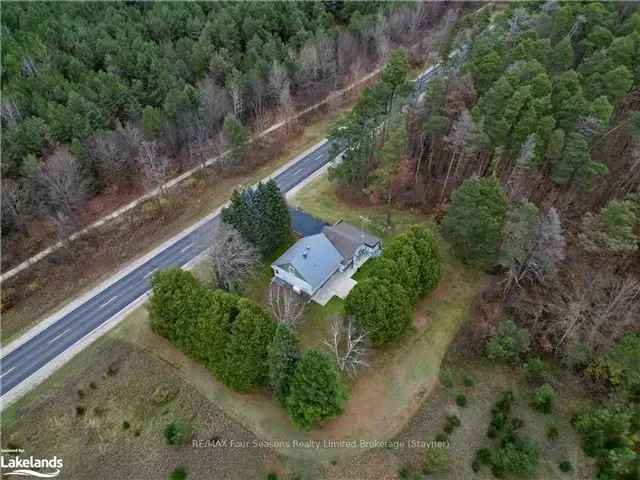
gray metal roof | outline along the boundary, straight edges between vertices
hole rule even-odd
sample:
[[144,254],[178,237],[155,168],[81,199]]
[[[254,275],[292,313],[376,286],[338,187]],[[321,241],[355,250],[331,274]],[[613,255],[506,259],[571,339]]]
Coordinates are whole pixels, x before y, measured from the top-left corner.
[[271,265],[287,270],[308,283],[314,290],[322,284],[326,278],[338,268],[344,258],[324,234],[320,233],[300,239]]
[[322,231],[330,241],[342,255],[346,259],[352,258],[359,247],[364,244],[370,247],[374,247],[380,243],[380,239],[345,222],[339,221],[335,225],[324,227]]

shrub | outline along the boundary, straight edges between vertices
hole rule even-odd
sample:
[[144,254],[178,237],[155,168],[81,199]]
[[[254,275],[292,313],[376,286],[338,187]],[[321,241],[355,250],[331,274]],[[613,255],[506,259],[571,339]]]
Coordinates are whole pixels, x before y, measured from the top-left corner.
[[454,383],[453,378],[453,372],[448,368],[442,368],[440,371],[440,376],[439,374],[440,382],[447,388],[452,388]]
[[454,430],[456,428],[460,426],[461,422],[459,418],[455,415],[450,415],[446,417],[445,421],[445,425],[443,429],[447,434],[451,434]]
[[[117,372],[118,371],[116,366],[113,365],[115,364],[111,364],[109,367],[108,372],[116,372],[111,374],[111,375],[115,375]],[[89,385],[90,389],[94,390],[97,389],[97,384],[93,381],[89,383]]]
[[565,473],[568,473],[573,471],[573,467],[570,461],[565,460],[561,462],[560,461],[559,468],[560,470]]
[[398,472],[398,476],[399,480],[410,480],[411,476],[411,471],[409,466],[405,465],[400,468]]
[[495,411],[504,412],[502,413],[509,414],[511,411],[512,407],[515,403],[515,396],[511,390],[508,390],[504,392],[496,403],[492,412]]
[[180,467],[176,467],[170,475],[169,479],[172,480],[184,480],[187,478],[187,474],[185,469],[183,467],[179,466]]
[[122,425],[124,430],[128,430],[130,428],[130,424],[129,422],[125,420]]
[[486,351],[488,358],[508,362],[516,362],[520,356],[528,351],[530,342],[530,338],[528,330],[519,328],[512,320],[505,320],[499,324],[497,334],[490,339],[486,347]]
[[526,362],[524,366],[526,380],[531,383],[534,382],[539,381],[544,379],[545,364],[541,359],[537,358],[532,358]]
[[533,408],[538,411],[546,414],[551,413],[553,405],[553,401],[555,397],[555,392],[553,388],[548,384],[544,384],[535,391],[533,396],[532,405]]
[[[110,376],[116,376],[119,371],[119,364],[116,362],[112,362],[108,367],[107,371],[107,375]],[[96,383],[91,381],[90,386],[91,389],[96,389],[97,387]]]
[[512,430],[518,430],[524,426],[524,422],[522,419],[515,417],[517,418],[512,418],[510,422],[509,423],[509,428]]
[[491,451],[487,448],[482,448],[476,451],[476,458],[480,464],[487,465],[491,463],[492,456]]
[[271,343],[268,348],[267,359],[269,374],[269,382],[274,394],[279,401],[284,404],[289,392],[289,384],[300,356],[297,339],[286,325],[279,325],[276,330],[275,334]]
[[598,478],[625,478],[633,473],[637,466],[637,454],[633,453],[640,447],[640,440],[637,435],[640,430],[640,412],[634,411],[630,408],[620,407],[622,408],[599,408],[586,411],[577,415],[573,423],[576,429],[583,437],[582,447],[586,454],[597,459],[599,471]]
[[459,427],[461,424],[461,422],[458,416],[454,415],[450,415],[446,417],[446,423],[449,424],[453,425],[455,427]]
[[190,425],[185,423],[176,421],[168,424],[165,428],[164,435],[166,440],[169,445],[178,445],[186,443],[191,437],[192,433]]
[[354,316],[360,327],[365,330],[374,346],[379,346],[398,338],[405,333],[411,322],[412,314],[409,299],[403,287],[396,283],[392,284],[387,281],[374,278],[368,278],[356,284],[347,297],[345,304],[345,313]]
[[465,375],[463,381],[465,387],[469,388],[474,387],[475,383],[472,377]]
[[529,475],[533,473],[537,466],[539,459],[539,452],[537,447],[532,441],[515,437],[512,441],[505,441],[496,449],[491,453],[491,462],[498,472],[516,475]]
[[605,380],[616,388],[619,388],[629,396],[633,396],[636,391],[640,388],[640,370],[637,365],[640,365],[640,334],[629,334],[624,335],[602,358],[597,360],[588,368],[588,372],[595,378]]
[[507,423],[508,418],[507,414],[501,411],[496,411],[492,416],[490,423],[490,428],[494,429],[498,432],[502,431]]
[[278,477],[276,473],[272,472],[270,472],[267,476],[267,480],[278,480]]
[[449,457],[447,449],[443,448],[426,448],[425,457],[423,467],[423,473],[427,474],[444,472],[448,470],[449,466]]
[[500,240],[507,213],[507,199],[498,182],[495,178],[474,178],[466,179],[462,185],[453,192],[450,204],[443,219],[442,225],[444,235],[451,244],[455,253],[467,263],[486,268],[495,264]]
[[548,425],[546,431],[546,435],[549,440],[556,440],[559,436],[559,432],[558,428],[554,425]]
[[458,394],[456,397],[456,403],[458,406],[463,408],[467,406],[467,399],[465,395],[463,394]]
[[437,435],[436,433],[435,440],[437,442],[442,442],[442,443],[450,441],[449,440],[449,436],[443,433],[438,433]]
[[340,415],[343,411],[348,395],[335,366],[324,354],[312,350],[305,353],[297,365],[289,386],[289,394],[286,400],[287,409],[294,423],[302,428],[307,429],[324,420]]
[[472,470],[474,473],[478,473],[479,472],[481,467],[480,463],[476,460],[473,460],[471,466]]

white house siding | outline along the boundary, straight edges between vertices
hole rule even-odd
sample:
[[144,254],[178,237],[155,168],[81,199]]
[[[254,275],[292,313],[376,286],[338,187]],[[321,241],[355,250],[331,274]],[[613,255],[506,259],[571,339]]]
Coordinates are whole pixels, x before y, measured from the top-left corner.
[[311,296],[313,293],[310,285],[306,282],[294,274],[289,272],[282,268],[274,267],[275,276],[279,278],[286,283],[306,293]]

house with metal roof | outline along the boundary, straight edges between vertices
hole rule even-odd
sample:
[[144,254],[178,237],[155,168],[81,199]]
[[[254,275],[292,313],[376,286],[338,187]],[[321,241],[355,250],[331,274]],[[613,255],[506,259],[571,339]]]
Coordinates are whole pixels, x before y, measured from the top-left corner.
[[[324,226],[321,232],[301,238],[271,265],[274,272],[274,281],[283,283],[290,286],[295,292],[312,298],[324,287],[335,285],[340,288],[333,292],[324,292],[322,296],[327,298],[327,293],[332,293],[344,298],[355,282],[349,279],[365,261],[381,253],[381,243],[380,239],[345,222],[340,221],[331,226]],[[343,278],[348,278],[349,282],[339,282]]]

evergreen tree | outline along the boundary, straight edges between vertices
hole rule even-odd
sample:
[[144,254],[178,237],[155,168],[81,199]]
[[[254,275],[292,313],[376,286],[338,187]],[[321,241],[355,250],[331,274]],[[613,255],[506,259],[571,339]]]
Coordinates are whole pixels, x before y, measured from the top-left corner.
[[298,342],[295,336],[287,326],[283,325],[278,325],[271,343],[268,348],[268,357],[269,383],[277,399],[284,405],[289,392],[289,385],[293,375],[300,356]]
[[604,253],[624,255],[634,254],[640,246],[640,208],[631,200],[611,200],[596,216],[588,212],[583,218],[579,238],[581,243],[586,250],[593,253]]
[[574,52],[569,39],[565,37],[552,48],[548,60],[548,65],[551,71],[557,73],[571,69],[573,66]]
[[239,164],[242,160],[247,150],[249,139],[249,133],[245,127],[240,122],[235,115],[229,114],[224,118],[223,130],[223,134],[230,150],[229,155],[233,164]]
[[339,415],[343,412],[348,396],[347,391],[334,364],[322,353],[312,350],[304,354],[298,363],[290,383],[289,395],[286,400],[287,410],[293,421],[298,426],[307,430],[321,422]]
[[191,273],[178,268],[173,268],[155,273],[152,281],[152,293],[148,307],[152,331],[170,340],[180,348],[188,352],[193,350],[192,343],[193,337],[197,335],[195,327],[195,321],[201,314],[203,310],[203,298],[205,294],[205,289]]
[[562,156],[552,167],[552,179],[557,183],[563,185],[573,185],[575,181],[579,187],[586,189],[590,188],[596,176],[605,174],[609,171],[604,164],[592,160],[588,144],[584,136],[580,133],[574,132],[566,140]]
[[260,182],[255,188],[249,187],[241,191],[234,191],[230,205],[222,210],[221,217],[222,221],[231,225],[240,232],[243,238],[254,245],[263,255],[268,255],[290,238],[291,232],[291,221],[289,211],[284,198],[273,179],[264,184]]
[[233,323],[228,343],[225,347],[224,367],[221,372],[221,380],[228,386],[239,391],[248,391],[257,386],[263,385],[267,382],[269,374],[267,358],[267,350],[273,338],[276,327],[275,323],[271,317],[257,305],[246,299],[240,299],[237,304],[238,312]]
[[445,236],[453,246],[454,250],[465,262],[486,268],[491,267],[497,259],[498,247],[506,217],[507,209],[507,202],[506,197],[499,184],[495,178],[472,178],[467,180],[455,191],[442,223]]
[[238,313],[238,305],[239,297],[220,290],[211,290],[207,289],[202,293],[204,305],[202,312],[195,320],[194,329],[196,333],[191,344],[192,348],[190,354],[195,358],[203,362],[216,377],[221,378],[226,367],[225,349],[229,343],[234,322]]
[[345,313],[354,316],[358,324],[366,333],[374,346],[379,346],[398,338],[406,332],[411,322],[411,306],[408,295],[403,287],[399,284],[376,278],[367,278],[356,284],[347,297],[345,304]]

